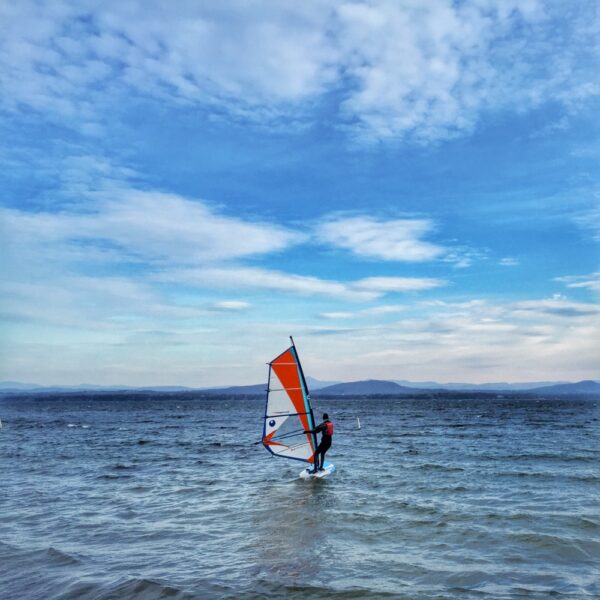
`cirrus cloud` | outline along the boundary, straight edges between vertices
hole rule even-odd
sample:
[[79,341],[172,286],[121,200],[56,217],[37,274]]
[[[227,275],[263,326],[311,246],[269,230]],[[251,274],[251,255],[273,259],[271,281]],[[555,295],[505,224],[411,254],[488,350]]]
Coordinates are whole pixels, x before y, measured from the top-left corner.
[[155,280],[179,283],[203,288],[264,290],[306,295],[321,295],[353,301],[366,301],[375,299],[379,296],[378,292],[366,289],[355,289],[350,285],[343,282],[323,279],[316,277],[291,274],[280,271],[253,267],[220,266],[216,267],[181,269],[172,270],[156,275]]
[[410,137],[425,143],[470,132],[487,110],[531,110],[550,100],[561,104],[569,114],[600,94],[596,58],[599,44],[595,1],[582,0],[568,7],[539,0],[408,1],[268,3],[260,2],[201,3],[119,2],[63,2],[41,3],[24,0],[0,7],[0,17],[5,26],[0,55],[0,85],[3,107],[16,111],[24,106],[62,119],[84,131],[97,132],[101,112],[132,91],[165,102],[203,107],[220,114],[271,123],[284,117],[287,123],[317,119],[314,108],[333,93],[338,99],[334,121],[356,138],[371,141]]
[[596,292],[600,292],[600,272],[595,272],[587,275],[575,275],[559,277],[555,278],[555,281],[563,283],[569,288],[589,289]]
[[358,281],[354,284],[356,288],[367,289],[380,292],[401,292],[420,291],[434,289],[446,285],[447,281],[435,278],[388,277],[369,277]]
[[236,259],[278,251],[297,243],[303,238],[300,234],[276,225],[249,221],[221,214],[204,202],[188,199],[172,194],[131,190],[112,190],[109,196],[87,207],[56,212],[30,212],[7,208],[0,210],[7,235],[4,241],[17,258],[27,252],[40,258],[43,254],[71,260],[96,256],[103,259],[162,264]]
[[176,283],[203,288],[259,290],[266,290],[305,295],[319,295],[351,301],[364,302],[374,300],[387,293],[392,293],[429,290],[447,284],[444,280],[427,278],[375,277],[349,281],[338,281],[294,274],[263,268],[220,265],[207,267],[174,269],[154,275],[153,279],[157,281]]

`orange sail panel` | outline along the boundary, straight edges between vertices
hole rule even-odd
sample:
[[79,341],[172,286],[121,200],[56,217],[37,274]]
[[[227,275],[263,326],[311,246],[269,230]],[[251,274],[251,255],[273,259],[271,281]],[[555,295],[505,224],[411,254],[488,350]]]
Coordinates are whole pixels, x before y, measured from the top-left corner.
[[293,345],[269,363],[269,376],[262,442],[266,449],[274,455],[313,463],[316,444],[316,435],[304,432],[315,428],[309,393],[295,346]]

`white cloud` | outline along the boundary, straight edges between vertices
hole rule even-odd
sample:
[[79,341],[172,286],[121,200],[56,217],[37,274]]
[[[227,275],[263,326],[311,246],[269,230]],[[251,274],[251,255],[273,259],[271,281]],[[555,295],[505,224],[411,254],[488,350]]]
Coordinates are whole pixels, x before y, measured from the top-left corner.
[[174,269],[157,276],[155,280],[182,283],[200,287],[222,289],[243,289],[266,290],[305,295],[321,295],[353,301],[366,301],[376,299],[380,294],[376,291],[356,289],[350,284],[308,276],[296,275],[278,271],[260,268],[219,266],[215,267],[191,269]]
[[421,291],[441,287],[446,285],[448,281],[434,278],[420,278],[398,277],[369,277],[357,281],[353,284],[356,288],[382,292],[398,292]]
[[[478,300],[461,303],[431,302],[408,306],[398,321],[359,326],[355,323],[336,329],[336,336],[325,330],[321,334],[317,328],[310,333],[319,340],[314,345],[319,353],[314,359],[313,376],[347,380],[350,372],[353,379],[371,378],[477,382],[504,381],[519,381],[598,378],[597,348],[600,343],[600,306],[551,298],[509,303]],[[356,318],[359,314],[331,314],[320,315],[331,319]]]
[[515,266],[519,265],[519,260],[511,257],[507,257],[500,259],[499,264],[501,266]]
[[475,261],[483,261],[488,259],[488,250],[484,248],[478,249],[462,245],[455,245],[447,249],[447,251],[441,259],[443,261],[451,264],[455,268],[462,269],[470,267]]
[[29,276],[27,281],[4,281],[0,290],[2,315],[13,321],[34,323],[42,331],[49,326],[66,327],[65,341],[73,337],[75,331],[81,328],[88,332],[122,329],[128,329],[132,323],[155,323],[163,319],[174,320],[196,318],[204,314],[198,308],[174,304],[164,299],[161,294],[148,283],[132,277],[121,277],[113,276],[95,277],[54,273],[51,279],[38,280]]
[[585,211],[583,211],[575,215],[574,220],[577,225],[590,232],[593,240],[600,242],[600,194],[597,193],[594,198],[594,207]]
[[106,259],[155,263],[193,264],[202,261],[228,260],[268,253],[284,249],[302,239],[299,234],[276,225],[247,221],[219,213],[204,203],[169,194],[131,190],[113,190],[110,195],[82,210],[66,210],[56,213],[35,213],[3,208],[1,214],[7,233],[7,242],[17,260],[20,253],[30,251],[40,256],[47,253],[74,260],[81,256],[87,259],[94,255]]
[[407,307],[396,305],[383,305],[365,309],[364,314],[372,315],[374,316],[379,315],[392,314],[404,311]]
[[326,7],[293,5],[267,6],[259,2],[251,3],[236,2],[227,6],[187,3],[174,6],[156,2],[118,2],[40,3],[25,0],[2,10],[5,35],[3,46],[5,60],[0,62],[0,81],[8,92],[4,99],[5,105],[15,108],[22,104],[70,118],[93,119],[95,110],[114,95],[132,88],[163,100],[228,107],[232,112],[252,116],[251,108],[263,118],[269,118],[281,103],[295,102],[323,91],[336,74],[336,51],[328,39],[328,22],[332,11]]
[[347,319],[352,319],[368,317],[375,317],[390,314],[396,314],[406,310],[406,307],[398,305],[381,305],[357,311],[336,311],[322,312],[319,316],[323,318],[332,320]]
[[28,107],[59,116],[87,131],[97,129],[103,107],[112,106],[131,90],[166,101],[212,107],[219,111],[269,122],[284,115],[288,123],[307,116],[314,103],[332,92],[342,99],[336,119],[354,134],[370,141],[409,137],[427,142],[471,131],[484,111],[499,109],[527,110],[550,100],[561,103],[569,112],[577,111],[590,98],[600,96],[600,83],[595,61],[599,45],[595,2],[582,0],[568,10],[561,4],[533,0],[409,1],[265,3],[261,2],[200,3],[118,2],[39,3],[23,0],[17,3],[4,3],[0,9],[3,31],[0,76],[4,108]]
[[425,237],[435,232],[436,226],[430,218],[412,218],[383,220],[364,215],[350,217],[330,216],[315,227],[316,239],[322,243],[347,250],[358,256],[388,261],[405,262],[423,262],[437,260],[450,263],[457,268],[467,268],[475,261],[486,260],[487,250],[462,245],[444,246],[427,241]]
[[563,283],[569,288],[574,288],[587,289],[600,292],[600,272],[595,272],[587,275],[565,276],[555,278],[555,281]]
[[173,269],[153,276],[153,280],[177,283],[210,289],[266,290],[305,295],[317,295],[359,302],[374,300],[386,293],[400,293],[433,289],[447,284],[444,280],[425,278],[376,277],[344,282],[309,276],[303,276],[264,268],[220,265],[208,267]]
[[[478,300],[460,303],[440,302],[412,302],[402,306],[401,318],[380,322],[374,318],[363,323],[330,324],[283,314],[275,321],[247,319],[244,312],[215,324],[214,313],[200,321],[197,310],[181,307],[181,314],[157,301],[154,291],[142,285],[137,289],[124,287],[115,279],[110,286],[117,297],[105,298],[100,283],[74,279],[58,281],[53,290],[39,290],[51,305],[60,304],[63,318],[49,323],[20,324],[20,336],[9,336],[11,351],[2,360],[4,374],[27,380],[36,372],[37,381],[61,383],[102,383],[216,385],[259,383],[266,377],[265,363],[279,352],[292,332],[302,351],[305,372],[317,378],[342,380],[368,378],[481,382],[598,378],[597,350],[600,339],[600,308],[593,304],[555,298],[506,303]],[[330,318],[349,320],[368,316],[371,307],[362,311],[331,311]],[[13,308],[23,305],[23,299],[29,298],[29,307],[35,307],[28,291],[23,298],[13,289],[7,290],[6,299],[14,297]],[[105,303],[111,318],[93,302]],[[33,318],[37,315],[28,312],[22,318]],[[78,290],[82,285],[86,292],[82,297]],[[37,301],[39,312],[46,308]],[[222,343],[235,338],[236,344]],[[73,313],[83,320],[73,320]]]
[[334,320],[343,319],[351,319],[356,318],[357,314],[353,312],[347,311],[332,311],[330,312],[326,312],[319,314],[322,318]]
[[232,311],[234,312],[247,310],[251,306],[250,303],[244,301],[230,300],[224,300],[214,303],[212,306],[213,309],[219,311]]
[[384,221],[365,216],[330,218],[317,227],[317,238],[324,243],[351,251],[356,255],[392,261],[421,262],[435,259],[444,253],[445,249],[439,246],[421,239],[434,230],[434,224],[429,219],[400,219]]

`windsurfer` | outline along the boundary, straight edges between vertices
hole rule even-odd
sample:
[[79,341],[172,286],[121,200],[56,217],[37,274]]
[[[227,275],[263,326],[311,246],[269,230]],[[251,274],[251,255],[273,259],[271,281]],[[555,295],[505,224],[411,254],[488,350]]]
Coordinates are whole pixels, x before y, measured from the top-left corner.
[[321,433],[321,440],[317,447],[313,456],[314,460],[313,469],[309,472],[314,474],[319,470],[324,470],[324,465],[325,453],[331,448],[333,432],[333,424],[329,419],[328,413],[323,413],[323,422],[312,430],[305,431],[305,433],[313,433],[311,434]]

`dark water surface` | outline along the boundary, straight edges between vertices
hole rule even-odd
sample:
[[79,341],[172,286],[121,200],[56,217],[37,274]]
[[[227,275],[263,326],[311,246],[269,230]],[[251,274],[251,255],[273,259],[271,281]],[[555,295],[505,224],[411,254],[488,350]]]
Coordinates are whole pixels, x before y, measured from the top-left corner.
[[[0,494],[0,597],[4,599],[321,598],[600,598],[600,402],[591,400],[476,399],[452,400],[331,400],[315,402],[319,413],[327,409],[337,426],[330,458],[339,470],[327,480],[303,481],[297,477],[302,464],[272,457],[260,446],[253,446],[261,431],[262,400],[205,400],[173,395],[141,398],[57,397],[0,399],[0,465],[3,485]],[[355,427],[359,415],[363,429]]]

